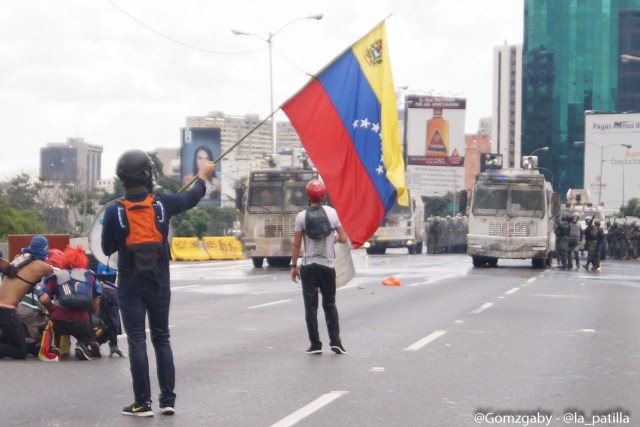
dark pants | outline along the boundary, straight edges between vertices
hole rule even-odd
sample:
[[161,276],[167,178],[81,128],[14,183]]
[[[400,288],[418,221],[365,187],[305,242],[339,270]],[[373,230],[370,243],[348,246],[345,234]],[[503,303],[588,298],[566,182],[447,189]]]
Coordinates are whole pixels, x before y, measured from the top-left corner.
[[27,350],[23,326],[16,313],[16,310],[8,307],[0,306],[0,331],[2,331],[2,335],[0,338],[0,358],[5,357],[16,359],[22,359],[26,358]]
[[101,344],[106,343],[108,340],[110,346],[117,346],[117,336],[121,334],[120,313],[117,293],[117,289],[103,284],[103,292],[100,301],[100,312],[99,316],[103,322],[104,326],[104,333],[97,338],[97,342]]
[[136,403],[140,404],[151,401],[151,396],[145,327],[145,320],[148,313],[152,344],[155,350],[158,380],[160,388],[159,402],[161,406],[174,406],[176,396],[174,392],[175,380],[175,371],[170,341],[169,326],[170,290],[169,285],[162,286],[148,283],[121,283],[118,288],[118,300],[122,317],[124,329],[128,339],[130,367],[133,383],[133,389]]
[[90,344],[92,336],[91,322],[84,322],[76,320],[52,320],[53,325],[53,329],[57,337],[64,335],[70,335],[76,338],[78,344],[86,346]]
[[318,293],[318,288],[322,296],[322,305],[324,312],[330,341],[330,345],[341,345],[338,311],[335,303],[336,289],[336,278],[335,269],[317,264],[303,265],[300,270],[300,275],[302,283],[303,297],[305,309],[305,317],[309,339],[312,345],[321,348],[322,343],[319,337],[317,315],[319,298]]

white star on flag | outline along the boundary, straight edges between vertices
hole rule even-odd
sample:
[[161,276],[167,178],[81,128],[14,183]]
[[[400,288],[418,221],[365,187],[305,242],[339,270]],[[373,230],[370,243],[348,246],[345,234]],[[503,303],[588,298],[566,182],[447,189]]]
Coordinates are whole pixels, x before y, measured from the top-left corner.
[[361,125],[359,126],[366,128],[370,125],[370,123],[366,117],[364,120],[361,120]]

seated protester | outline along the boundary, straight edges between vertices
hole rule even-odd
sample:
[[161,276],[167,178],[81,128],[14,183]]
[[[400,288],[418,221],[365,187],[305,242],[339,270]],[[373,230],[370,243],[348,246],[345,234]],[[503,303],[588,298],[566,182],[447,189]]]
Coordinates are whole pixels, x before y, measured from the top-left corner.
[[2,334],[0,341],[0,358],[7,357],[18,359],[24,359],[27,354],[27,345],[25,339],[24,328],[16,312],[16,307],[27,293],[31,291],[40,279],[53,273],[53,268],[44,261],[48,253],[48,240],[43,236],[34,236],[31,241],[29,247],[22,249],[21,253],[10,264],[2,259],[3,278],[0,284],[0,330]]
[[67,246],[65,250],[62,264],[63,268],[45,279],[43,284],[38,287],[37,292],[40,302],[48,308],[56,335],[72,335],[76,340],[75,355],[80,360],[91,360],[89,347],[92,340],[92,329],[90,317],[90,311],[97,312],[101,287],[94,273],[87,269],[88,259],[82,247],[73,247]]

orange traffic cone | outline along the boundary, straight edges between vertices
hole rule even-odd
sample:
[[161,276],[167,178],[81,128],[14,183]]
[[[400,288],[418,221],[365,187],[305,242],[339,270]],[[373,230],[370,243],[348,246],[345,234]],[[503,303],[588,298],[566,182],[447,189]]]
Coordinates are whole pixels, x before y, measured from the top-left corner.
[[400,286],[400,282],[397,278],[393,277],[388,277],[382,281],[382,284],[385,286]]

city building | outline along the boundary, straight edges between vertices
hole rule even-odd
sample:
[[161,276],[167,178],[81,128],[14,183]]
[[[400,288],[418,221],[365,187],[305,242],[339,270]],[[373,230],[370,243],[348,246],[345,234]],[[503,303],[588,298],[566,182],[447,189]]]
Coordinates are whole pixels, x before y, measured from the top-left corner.
[[[220,206],[235,206],[235,188],[242,179],[248,178],[250,170],[267,166],[263,156],[272,153],[273,149],[271,129],[271,123],[268,119],[222,159],[220,178],[221,188]],[[216,111],[203,116],[191,116],[186,118],[186,128],[220,128],[220,140],[221,152],[225,152],[262,121],[257,114],[249,114],[242,116],[227,115]],[[292,125],[287,121],[276,122],[276,133],[277,149],[279,153],[295,155],[300,152],[301,144],[298,136]],[[180,164],[178,159],[177,166],[177,175],[180,175]]]
[[50,143],[40,149],[40,175],[44,180],[57,182],[72,183],[87,189],[95,188],[97,182],[101,177],[101,157],[103,150],[103,146],[92,145],[84,141],[84,139],[79,137],[70,137],[63,143]]
[[585,111],[611,112],[640,111],[639,63],[621,63],[621,55],[640,55],[640,39],[639,24],[640,0],[601,0],[581,1],[559,0],[525,0],[522,93],[522,153],[526,154],[545,146],[551,147],[549,151],[539,153],[540,165],[553,171],[553,188],[564,197],[568,188],[583,188],[585,144],[574,144],[585,139]]
[[467,134],[465,137],[465,178],[464,189],[469,193],[474,184],[476,176],[481,170],[481,154],[491,152],[491,140],[488,134]]
[[521,149],[522,62],[522,45],[505,45],[494,47],[493,60],[494,77],[493,86],[493,97],[491,133],[496,152],[503,155],[503,167],[514,168],[520,167]]

